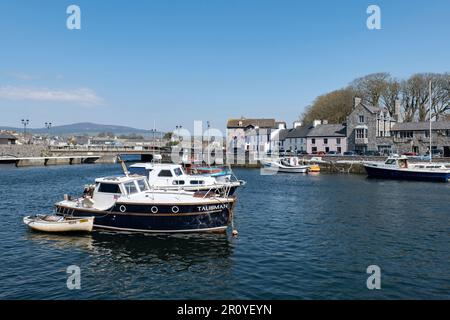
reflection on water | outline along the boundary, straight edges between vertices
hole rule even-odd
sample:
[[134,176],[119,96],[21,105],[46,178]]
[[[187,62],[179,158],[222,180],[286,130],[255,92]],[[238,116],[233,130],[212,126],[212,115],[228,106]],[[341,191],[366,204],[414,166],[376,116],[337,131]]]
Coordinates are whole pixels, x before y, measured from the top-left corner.
[[[153,261],[152,259],[166,260],[175,258],[184,261],[195,262],[196,259],[216,259],[227,258],[232,252],[232,248],[229,237],[223,234],[185,234],[163,235],[153,235],[129,233],[118,233],[103,231],[96,231],[90,234],[51,234],[33,231],[30,230],[26,235],[26,239],[35,242],[37,245],[51,247],[57,249],[79,249],[87,251],[93,255],[103,255],[107,252],[113,256],[127,257],[135,263],[147,263]],[[98,258],[105,258],[101,256]]]

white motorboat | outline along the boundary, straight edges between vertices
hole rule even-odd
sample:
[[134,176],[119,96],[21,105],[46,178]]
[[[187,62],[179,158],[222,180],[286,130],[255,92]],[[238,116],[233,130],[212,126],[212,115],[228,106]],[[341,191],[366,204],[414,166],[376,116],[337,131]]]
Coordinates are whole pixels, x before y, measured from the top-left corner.
[[233,194],[237,188],[245,184],[245,181],[239,180],[233,176],[231,171],[228,175],[221,175],[213,176],[210,174],[187,174],[182,165],[176,164],[150,163],[138,163],[131,165],[128,169],[129,173],[140,175],[147,177],[149,184],[152,189],[169,190],[202,191],[216,190],[220,191],[225,189],[229,195]]
[[276,160],[260,160],[261,164],[263,164],[264,168],[269,170],[273,170],[278,172],[295,173],[307,173],[311,165],[306,165],[300,164],[298,157],[283,157],[285,158],[280,158]]
[[45,232],[88,232],[92,231],[93,227],[94,217],[87,216],[82,218],[68,217],[64,216],[46,215],[37,215],[33,216],[28,216],[23,218],[23,222],[27,225],[32,229]]

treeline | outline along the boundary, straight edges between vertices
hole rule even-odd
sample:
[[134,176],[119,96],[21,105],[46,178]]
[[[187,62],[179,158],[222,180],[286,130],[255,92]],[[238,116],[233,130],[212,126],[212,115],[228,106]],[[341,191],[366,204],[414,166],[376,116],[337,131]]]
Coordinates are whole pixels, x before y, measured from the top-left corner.
[[430,80],[432,84],[431,99],[431,118],[437,120],[442,120],[449,117],[450,111],[450,73],[436,74],[438,73],[425,73],[415,74],[407,79],[398,79],[393,77],[388,73],[375,73],[354,80],[346,87],[320,96],[315,99],[312,105],[308,106],[301,117],[304,123],[309,123],[316,119],[326,119],[331,123],[341,123],[346,121],[346,117],[352,110],[354,97],[360,97],[363,102],[375,106],[386,107],[393,115],[395,110],[395,101],[399,100],[401,104],[401,111],[404,121],[410,122],[415,121],[424,121],[429,120],[430,115],[429,104],[430,99],[429,88]]

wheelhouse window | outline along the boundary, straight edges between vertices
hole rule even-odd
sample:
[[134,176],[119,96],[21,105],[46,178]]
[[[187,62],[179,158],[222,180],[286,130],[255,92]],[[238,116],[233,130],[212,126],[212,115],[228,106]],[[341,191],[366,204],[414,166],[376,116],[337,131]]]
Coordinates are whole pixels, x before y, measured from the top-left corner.
[[118,184],[114,184],[100,183],[98,190],[98,192],[105,193],[110,193],[119,194],[121,193],[120,188]]
[[171,177],[173,176],[171,171],[169,170],[161,170],[158,175],[158,177]]
[[192,185],[199,185],[204,184],[204,181],[202,180],[191,180],[190,183]]
[[175,168],[174,171],[175,175],[178,176],[182,175],[183,173],[181,169],[179,168]]
[[143,167],[131,167],[128,169],[130,174],[133,174],[147,176],[151,170],[149,170]]
[[138,192],[138,190],[134,182],[134,181],[130,182],[124,184],[125,191],[126,189],[127,194],[133,194]]
[[184,185],[185,183],[185,181],[183,180],[174,180],[173,183],[173,185]]
[[137,183],[139,188],[141,192],[144,191],[150,190],[149,189],[149,188],[147,184],[144,180],[137,180]]

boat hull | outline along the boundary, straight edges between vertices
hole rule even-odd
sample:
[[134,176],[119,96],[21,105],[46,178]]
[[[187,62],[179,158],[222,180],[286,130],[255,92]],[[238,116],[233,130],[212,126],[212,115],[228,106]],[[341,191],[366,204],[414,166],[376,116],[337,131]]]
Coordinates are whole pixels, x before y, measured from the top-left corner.
[[62,232],[89,232],[93,230],[93,225],[94,219],[90,216],[85,216],[85,219],[78,219],[66,220],[55,222],[44,221],[28,216],[23,219],[24,223],[34,230],[45,232],[53,232],[57,233]]
[[378,167],[374,167],[369,165],[364,165],[366,171],[369,177],[376,178],[390,179],[403,180],[422,181],[441,182],[447,182],[449,179],[449,173],[445,172],[417,171],[407,170],[391,169]]
[[306,173],[308,172],[308,168],[307,166],[295,167],[288,167],[277,165],[270,163],[263,163],[265,169],[270,170],[286,173]]
[[178,206],[166,205],[140,205],[116,204],[114,207],[107,211],[94,210],[85,208],[72,208],[56,205],[56,210],[57,214],[69,214],[75,217],[81,217],[92,216],[95,218],[94,223],[94,228],[122,231],[157,233],[205,232],[225,232],[230,222],[234,203],[230,203],[203,205],[183,205]]

